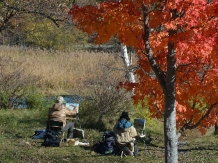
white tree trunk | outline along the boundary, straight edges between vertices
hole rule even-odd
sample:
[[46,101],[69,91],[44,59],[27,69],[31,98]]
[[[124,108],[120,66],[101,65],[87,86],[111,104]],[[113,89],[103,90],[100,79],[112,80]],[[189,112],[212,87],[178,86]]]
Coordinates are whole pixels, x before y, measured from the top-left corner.
[[135,83],[135,77],[132,69],[131,68],[131,60],[130,62],[129,57],[127,51],[127,47],[125,45],[121,44],[121,51],[125,66],[126,66],[128,81],[134,83]]

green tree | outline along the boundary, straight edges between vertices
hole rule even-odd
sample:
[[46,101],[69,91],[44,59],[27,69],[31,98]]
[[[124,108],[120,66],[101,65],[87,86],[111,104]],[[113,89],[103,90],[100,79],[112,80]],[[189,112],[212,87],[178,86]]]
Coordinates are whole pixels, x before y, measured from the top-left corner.
[[29,45],[39,46],[43,48],[49,48],[62,49],[71,47],[76,42],[80,44],[86,42],[87,37],[83,33],[77,29],[69,25],[69,17],[67,12],[70,7],[72,2],[68,0],[39,1],[31,0],[8,0],[0,0],[0,37],[0,44],[15,45]]
[[73,49],[74,44],[86,44],[87,42],[87,35],[76,28],[68,25],[67,23],[62,22],[59,27],[55,26],[52,22],[47,19],[37,20],[38,19],[32,17],[33,21],[29,20],[24,30],[26,43],[28,46],[32,46],[44,48],[49,49],[63,50],[68,49]]

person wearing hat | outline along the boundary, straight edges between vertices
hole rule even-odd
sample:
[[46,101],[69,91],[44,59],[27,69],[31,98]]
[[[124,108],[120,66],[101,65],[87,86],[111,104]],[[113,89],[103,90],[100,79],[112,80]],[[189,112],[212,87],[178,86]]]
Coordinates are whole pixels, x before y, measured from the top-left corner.
[[128,113],[129,112],[122,112],[122,113],[119,119],[115,125],[114,126],[113,131],[116,137],[117,141],[118,144],[122,147],[128,145],[126,146],[129,148],[125,149],[125,154],[129,155],[133,155],[134,151],[134,137],[138,136],[135,128],[130,121],[130,119]]
[[66,122],[66,116],[75,115],[77,112],[78,108],[74,107],[74,108],[75,109],[71,110],[65,106],[65,102],[66,103],[63,97],[62,96],[58,96],[54,105],[49,110],[48,114],[48,118],[49,122],[51,120],[63,122],[63,131],[68,131],[67,138],[68,139],[73,138],[73,134],[74,124],[73,122]]

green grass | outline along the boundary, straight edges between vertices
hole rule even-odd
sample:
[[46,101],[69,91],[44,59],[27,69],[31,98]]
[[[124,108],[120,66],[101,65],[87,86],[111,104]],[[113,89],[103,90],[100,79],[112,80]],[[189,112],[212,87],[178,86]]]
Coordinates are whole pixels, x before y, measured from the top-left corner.
[[[164,148],[163,133],[161,128],[162,124],[157,125],[153,131],[151,127],[145,129],[151,138],[151,142],[147,144],[146,152],[144,149],[143,142],[138,139],[137,143],[139,150],[139,156],[135,158],[133,157],[121,158],[118,156],[103,156],[90,151],[90,147],[70,146],[66,143],[62,143],[60,147],[48,147],[46,148],[41,146],[42,140],[38,139],[32,139],[31,137],[36,129],[45,129],[46,115],[47,111],[31,110],[1,110],[0,119],[1,119],[0,132],[0,162],[7,163],[15,163],[19,162],[26,163],[58,163],[62,162],[85,163],[91,163],[95,162],[102,163],[106,163],[111,162],[116,163],[128,163],[137,162],[135,163],[146,162],[151,163],[164,162]],[[187,144],[179,148],[179,162],[185,163],[196,162],[196,163],[203,162],[209,162],[213,163],[218,162],[218,147],[217,136],[213,136],[211,133],[204,136],[197,134],[195,130],[194,132],[188,132],[180,139],[185,142],[186,140]],[[96,129],[84,128],[86,138],[79,141],[89,142],[91,145],[101,140],[101,138],[103,131],[99,131]]]

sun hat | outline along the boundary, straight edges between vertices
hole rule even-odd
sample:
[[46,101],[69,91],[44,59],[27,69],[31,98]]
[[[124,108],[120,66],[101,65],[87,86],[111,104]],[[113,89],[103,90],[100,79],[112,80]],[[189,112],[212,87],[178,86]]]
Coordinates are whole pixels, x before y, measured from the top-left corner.
[[62,103],[60,104],[66,103],[66,102],[62,96],[58,96],[57,99],[57,103]]

